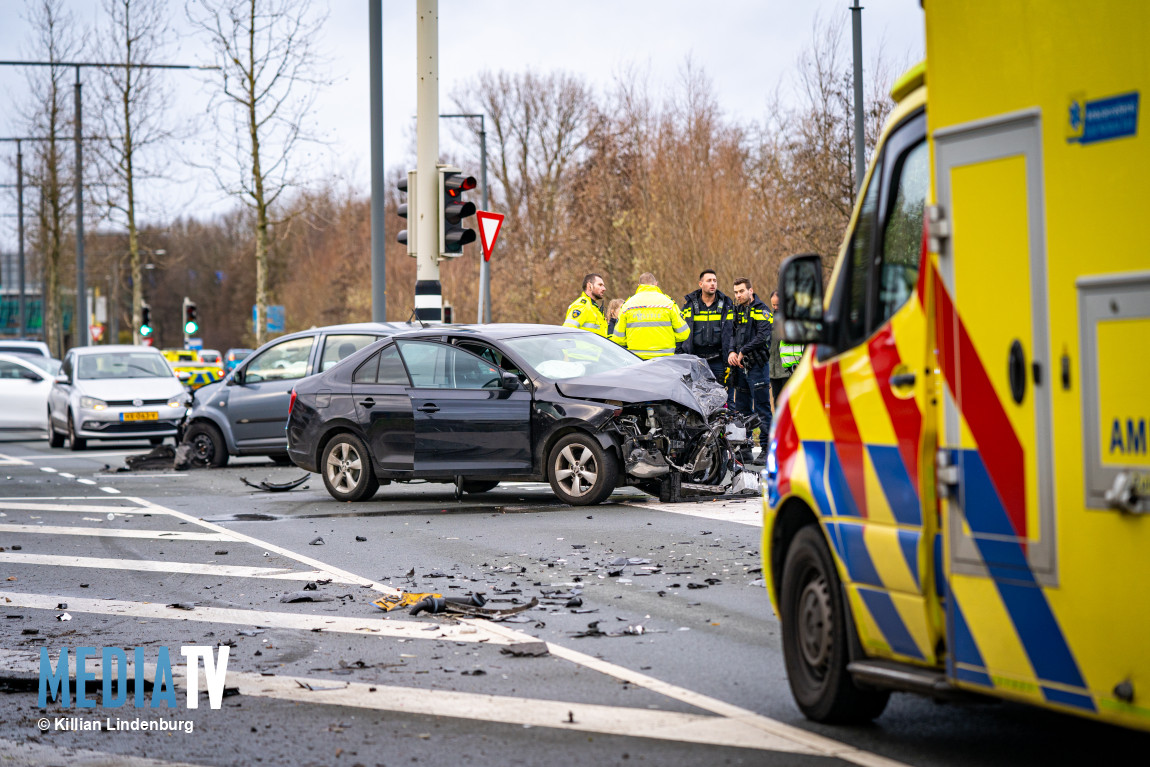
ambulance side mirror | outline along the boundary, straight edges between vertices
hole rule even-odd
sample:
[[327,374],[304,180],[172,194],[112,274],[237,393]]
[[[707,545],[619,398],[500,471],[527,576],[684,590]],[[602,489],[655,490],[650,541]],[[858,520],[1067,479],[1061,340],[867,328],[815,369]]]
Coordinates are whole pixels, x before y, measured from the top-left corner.
[[784,261],[779,274],[780,312],[783,318],[782,327],[785,341],[796,344],[819,343],[824,341],[823,274],[821,259],[817,254],[793,255]]

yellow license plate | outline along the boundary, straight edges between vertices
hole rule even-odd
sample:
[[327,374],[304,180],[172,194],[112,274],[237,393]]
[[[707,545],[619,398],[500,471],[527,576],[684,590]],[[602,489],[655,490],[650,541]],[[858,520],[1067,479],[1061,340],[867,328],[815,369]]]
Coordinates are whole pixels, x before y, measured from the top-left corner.
[[121,413],[121,421],[139,421],[158,420],[158,412],[154,411],[150,411],[148,412],[135,412]]

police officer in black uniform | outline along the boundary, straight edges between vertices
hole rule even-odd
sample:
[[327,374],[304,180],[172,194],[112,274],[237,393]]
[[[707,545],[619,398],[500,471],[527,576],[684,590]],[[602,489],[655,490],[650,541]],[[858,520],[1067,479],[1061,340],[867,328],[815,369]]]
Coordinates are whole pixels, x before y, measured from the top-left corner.
[[[728,357],[733,348],[734,302],[719,290],[717,276],[713,269],[704,269],[699,276],[699,289],[685,296],[681,314],[690,329],[690,336],[678,347],[677,352],[692,354],[704,359],[718,382],[725,384]],[[729,394],[728,404],[734,406]]]
[[[735,405],[738,412],[748,415],[753,412],[759,419],[759,445],[761,450],[754,463],[764,463],[768,444],[768,437],[771,421],[770,388],[768,374],[769,351],[771,340],[772,324],[768,307],[754,294],[751,282],[748,278],[740,278],[735,281],[735,317],[733,349],[728,359],[732,367],[736,393]],[[749,458],[744,452],[744,459]]]

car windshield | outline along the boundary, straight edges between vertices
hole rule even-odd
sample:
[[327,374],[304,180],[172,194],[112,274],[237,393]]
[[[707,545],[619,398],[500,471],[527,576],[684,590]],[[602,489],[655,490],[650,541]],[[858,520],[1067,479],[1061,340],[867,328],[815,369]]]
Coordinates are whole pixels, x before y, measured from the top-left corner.
[[162,356],[158,353],[138,352],[113,352],[107,353],[83,355],[79,356],[77,379],[113,379],[169,377],[173,375]]
[[547,379],[560,380],[602,373],[637,364],[642,360],[613,342],[588,331],[574,330],[566,332],[506,339],[503,343],[539,374]]
[[61,365],[61,361],[36,354],[25,353],[21,352],[13,355],[53,375],[59,372]]

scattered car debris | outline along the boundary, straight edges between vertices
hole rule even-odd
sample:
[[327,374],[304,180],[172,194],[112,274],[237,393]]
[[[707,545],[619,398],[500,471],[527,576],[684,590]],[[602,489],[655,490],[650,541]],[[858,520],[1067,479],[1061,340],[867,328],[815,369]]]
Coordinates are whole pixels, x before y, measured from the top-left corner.
[[641,635],[647,632],[642,625],[629,625],[622,629],[614,631],[608,630],[606,631],[600,628],[600,621],[595,621],[588,624],[588,628],[584,631],[571,634],[572,638],[581,638],[607,636],[608,637],[616,637],[632,635]]
[[72,616],[66,612],[56,616],[56,620],[61,621],[68,621],[72,620]]
[[266,630],[262,629],[241,629],[236,632],[241,636],[254,637],[260,634],[265,633]]
[[309,545],[325,545],[325,541],[322,537],[318,537],[310,541]]
[[507,619],[539,605],[538,598],[533,598],[527,603],[505,608],[494,608],[487,606],[487,602],[479,593],[464,597],[446,597],[437,593],[418,593],[402,592],[395,595],[389,595],[373,602],[374,605],[388,612],[404,607],[410,607],[410,614],[415,615],[425,612],[432,614],[444,613],[465,615],[498,621]]
[[162,470],[175,468],[176,449],[168,445],[160,445],[145,453],[126,456],[124,460],[125,466],[117,469],[118,473],[146,470]]
[[279,598],[279,602],[284,603],[307,602],[321,602],[334,601],[334,598],[330,596],[308,591],[298,591],[282,594]]
[[521,642],[511,644],[502,648],[500,653],[519,657],[537,657],[549,654],[549,649],[546,642],[539,641],[537,642]]
[[68,604],[64,602],[60,602],[62,603],[58,603],[57,608],[59,610],[65,610],[68,608]]
[[214,552],[215,557],[216,556],[223,556],[228,554],[228,550],[218,550]]
[[26,628],[21,631],[22,635],[35,635],[39,634],[39,629],[33,628]]
[[574,596],[567,601],[564,606],[568,608],[577,608],[582,607],[583,603],[582,599],[578,596]]
[[283,483],[272,483],[265,480],[255,484],[251,482],[245,477],[240,477],[240,480],[246,485],[255,489],[271,492],[284,492],[292,490],[300,486],[310,478],[310,474],[305,474],[298,479]]
[[180,602],[168,604],[167,607],[170,608],[184,610],[193,610],[197,604],[193,601],[194,602]]
[[367,538],[363,536],[357,536],[359,535],[355,536],[355,540],[358,542],[366,542]]
[[306,591],[314,591],[318,590],[318,586],[316,582],[310,581],[304,585],[303,590]]

